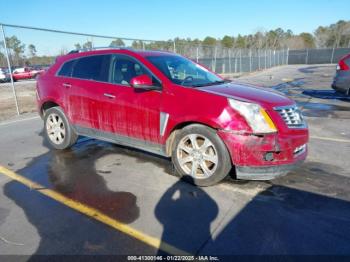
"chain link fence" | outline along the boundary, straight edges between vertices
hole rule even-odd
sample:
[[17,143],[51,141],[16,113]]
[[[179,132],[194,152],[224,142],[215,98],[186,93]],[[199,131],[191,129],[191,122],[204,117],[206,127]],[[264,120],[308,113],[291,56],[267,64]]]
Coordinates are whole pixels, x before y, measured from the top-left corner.
[[272,67],[287,64],[288,53],[287,49],[278,50],[264,49],[245,49],[227,48],[220,46],[207,46],[199,45],[193,46],[193,45],[177,43],[175,41],[174,45],[176,49],[170,50],[187,57],[203,65],[220,74],[238,74],[271,68]]
[[350,53],[350,48],[330,48],[328,49],[307,49],[293,50],[289,50],[288,63],[289,64],[331,64],[336,63],[345,55]]

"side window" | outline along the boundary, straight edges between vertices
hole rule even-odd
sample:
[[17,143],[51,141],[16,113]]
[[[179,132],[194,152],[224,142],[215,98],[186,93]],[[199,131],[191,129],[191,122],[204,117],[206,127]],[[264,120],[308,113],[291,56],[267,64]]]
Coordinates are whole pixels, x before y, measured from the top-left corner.
[[142,65],[136,61],[132,59],[125,56],[118,55],[114,55],[112,59],[110,75],[110,82],[112,83],[124,85],[129,85],[130,87],[130,83],[131,79],[137,76],[145,74],[149,75],[152,79],[153,80],[153,84],[157,86],[161,86],[160,82]]
[[73,65],[75,61],[76,60],[72,60],[70,61],[69,61],[65,63],[64,64],[61,68],[59,72],[58,73],[59,76],[71,77],[71,76]]
[[110,56],[111,55],[94,55],[92,56],[85,57],[78,59],[78,60],[74,66],[72,76],[76,78],[91,80],[106,82],[108,81],[108,67]]

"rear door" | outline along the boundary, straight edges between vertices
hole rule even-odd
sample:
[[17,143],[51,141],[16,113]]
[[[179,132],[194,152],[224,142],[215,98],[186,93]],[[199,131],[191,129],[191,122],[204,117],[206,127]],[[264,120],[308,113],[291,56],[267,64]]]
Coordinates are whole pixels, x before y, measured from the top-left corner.
[[66,98],[67,109],[68,113],[76,126],[84,128],[102,128],[103,123],[100,112],[100,99],[103,94],[103,89],[100,84],[103,82],[107,82],[108,78],[108,71],[110,55],[92,55],[76,59],[73,65],[72,72],[72,77],[62,84],[66,90],[67,100]]

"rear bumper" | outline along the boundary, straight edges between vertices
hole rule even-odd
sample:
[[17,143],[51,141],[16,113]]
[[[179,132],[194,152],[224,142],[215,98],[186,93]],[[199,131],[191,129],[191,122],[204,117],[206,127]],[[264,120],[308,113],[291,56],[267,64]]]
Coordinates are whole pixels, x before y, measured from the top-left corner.
[[337,71],[332,84],[332,88],[338,92],[342,93],[349,94],[350,84],[350,71]]
[[332,87],[334,90],[340,93],[346,94],[349,95],[350,93],[350,85],[349,83],[349,87],[344,84],[345,85],[341,85],[335,82],[333,82]]
[[307,129],[301,129],[299,130],[292,130],[290,133],[286,134],[277,133],[260,136],[236,134],[228,131],[220,130],[219,129],[218,134],[226,145],[230,153],[232,162],[236,169],[236,174],[238,179],[260,180],[269,180],[286,174],[304,161],[307,155],[308,131]]

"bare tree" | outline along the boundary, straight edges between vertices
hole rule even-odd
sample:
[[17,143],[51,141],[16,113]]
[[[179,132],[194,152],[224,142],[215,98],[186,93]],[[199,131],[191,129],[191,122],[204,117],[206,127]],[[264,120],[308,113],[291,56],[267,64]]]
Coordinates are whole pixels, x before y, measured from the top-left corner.
[[31,44],[28,45],[28,49],[30,56],[31,57],[35,57],[37,52],[35,45]]

